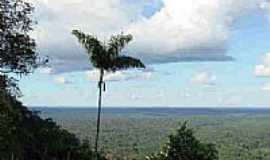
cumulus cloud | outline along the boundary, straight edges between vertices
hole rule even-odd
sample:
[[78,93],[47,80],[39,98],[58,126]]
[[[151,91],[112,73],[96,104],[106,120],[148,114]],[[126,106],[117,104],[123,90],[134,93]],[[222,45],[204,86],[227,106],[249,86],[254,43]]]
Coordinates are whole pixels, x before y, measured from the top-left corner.
[[[39,23],[33,35],[36,37],[39,51],[44,55],[48,55],[52,57],[53,72],[68,72],[82,70],[87,70],[91,67],[88,62],[88,58],[85,52],[70,33],[72,29],[80,29],[87,33],[95,35],[105,41],[112,33],[118,33],[123,30],[134,35],[135,39],[127,50],[128,54],[140,58],[145,62],[150,64],[155,63],[161,63],[185,61],[221,61],[232,60],[232,58],[226,54],[229,45],[228,41],[231,35],[232,25],[237,21],[239,17],[260,9],[267,10],[268,1],[262,0],[207,0],[201,1],[195,0],[140,0],[136,1],[120,0],[100,0],[96,1],[92,0],[44,0],[42,1],[30,0],[36,5],[36,16]],[[152,15],[144,15],[146,6],[157,3],[161,1],[163,6]]]
[[201,72],[196,74],[192,77],[191,81],[193,84],[206,85],[215,85],[216,83],[216,76],[208,72]]
[[[143,72],[139,72],[121,71],[117,71],[113,73],[111,72],[105,72],[104,76],[104,80],[107,81],[126,81],[134,79],[148,80],[151,79],[152,75],[152,71],[147,71],[147,70]],[[88,71],[86,73],[87,79],[91,81],[98,81],[99,79],[99,71],[95,69],[94,70]]]
[[241,16],[242,16],[253,10],[258,9],[259,1],[249,0],[225,0],[227,1],[213,0],[202,1],[192,0],[187,1],[185,0],[163,0],[164,6],[162,9],[149,19],[144,19],[139,22],[135,23],[130,26],[129,31],[134,35],[136,40],[133,45],[134,49],[143,54],[141,57],[148,56],[148,60],[153,61],[167,62],[168,61],[175,61],[210,60],[231,60],[231,58],[225,55],[227,48],[227,42],[230,36],[231,27],[234,21]]
[[263,62],[263,64],[256,65],[254,71],[255,76],[262,77],[269,77],[270,75],[270,53],[266,53],[262,58]]
[[34,4],[36,8],[35,16],[38,22],[33,35],[37,41],[39,52],[43,55],[48,55],[53,59],[50,61],[54,73],[75,71],[82,70],[86,70],[91,67],[88,62],[88,58],[85,52],[77,42],[77,41],[71,34],[72,29],[80,29],[87,33],[90,33],[97,36],[102,40],[106,40],[107,36],[119,31],[125,26],[126,26],[139,15],[140,9],[134,9],[134,6],[128,7],[120,2],[123,0],[109,0],[111,1],[103,0],[96,1],[82,0],[46,0],[41,1],[31,0]]

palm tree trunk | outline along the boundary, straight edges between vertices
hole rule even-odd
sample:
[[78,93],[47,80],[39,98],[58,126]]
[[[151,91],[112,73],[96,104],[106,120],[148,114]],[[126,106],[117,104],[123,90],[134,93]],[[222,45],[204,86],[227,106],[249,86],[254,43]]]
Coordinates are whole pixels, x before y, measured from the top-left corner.
[[69,152],[68,150],[67,156],[67,160],[70,160],[71,154],[70,150]]
[[14,156],[13,151],[11,155],[11,160],[14,160]]
[[100,71],[100,78],[98,84],[99,91],[98,102],[98,111],[97,120],[96,133],[95,146],[95,150],[96,160],[98,160],[98,142],[99,138],[100,126],[101,110],[102,94],[102,87],[103,79],[104,71],[102,68]]

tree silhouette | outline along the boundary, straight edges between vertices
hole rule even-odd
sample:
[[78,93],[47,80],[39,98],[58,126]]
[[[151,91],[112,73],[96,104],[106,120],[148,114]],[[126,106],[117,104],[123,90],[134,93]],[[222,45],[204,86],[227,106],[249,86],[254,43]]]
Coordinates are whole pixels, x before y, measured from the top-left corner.
[[[31,111],[9,93],[8,88],[2,88],[5,86],[0,86],[0,155],[0,160],[94,160],[88,155],[93,155],[95,154],[87,141],[82,142],[77,138],[75,134],[69,132],[58,125],[51,119],[43,119],[39,116],[39,112]],[[101,154],[97,154],[100,160],[106,160]]]
[[146,157],[146,160],[218,160],[218,152],[215,146],[216,145],[214,145],[210,143],[208,144],[200,142],[194,135],[194,131],[187,126],[187,122],[184,122],[176,132],[176,133],[169,136],[169,140],[168,142],[162,149],[159,153],[151,155]]
[[0,3],[0,73],[4,74],[5,73],[27,74],[29,73],[38,66],[37,62],[38,56],[36,49],[36,44],[34,40],[30,37],[29,32],[33,29],[32,26],[36,23],[31,19],[31,15],[34,9],[31,4],[23,0],[1,0]]
[[105,92],[104,73],[105,71],[109,72],[113,72],[130,68],[145,68],[145,65],[138,59],[132,57],[121,55],[121,53],[124,48],[133,38],[131,34],[125,35],[122,33],[115,36],[111,36],[110,40],[106,43],[103,43],[95,37],[91,35],[86,34],[78,30],[73,30],[72,33],[76,37],[86,50],[89,56],[89,59],[92,65],[99,70],[100,74],[98,85],[99,91],[98,105],[97,126],[97,130],[95,144],[95,152],[98,153],[98,145],[100,126],[101,103],[102,99],[102,84]]

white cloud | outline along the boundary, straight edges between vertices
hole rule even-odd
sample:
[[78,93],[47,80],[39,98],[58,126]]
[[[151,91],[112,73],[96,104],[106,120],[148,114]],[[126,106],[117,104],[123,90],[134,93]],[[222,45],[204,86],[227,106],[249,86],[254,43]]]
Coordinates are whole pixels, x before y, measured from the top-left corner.
[[51,74],[52,72],[52,68],[48,67],[43,67],[45,68],[41,68],[39,71],[39,73],[46,74]]
[[37,1],[33,1],[36,8],[36,17],[38,24],[33,35],[37,41],[39,52],[43,55],[49,55],[53,59],[49,62],[52,64],[54,73],[61,72],[65,72],[82,70],[86,70],[90,68],[88,61],[88,58],[85,52],[77,42],[77,41],[71,34],[72,29],[80,29],[87,33],[90,33],[98,36],[101,40],[105,40],[105,38],[115,32],[119,32],[123,27],[128,25],[132,20],[139,16],[140,9],[134,9],[134,6],[126,6],[121,4],[122,0],[100,0],[96,1],[82,0],[55,0]]
[[216,83],[216,76],[208,72],[202,72],[195,74],[191,80],[191,81],[193,84],[208,85],[215,85]]
[[[107,81],[125,81],[135,79],[147,80],[151,79],[152,75],[152,72],[147,71],[143,72],[129,71],[117,71],[113,73],[111,72],[105,72],[104,76],[104,80]],[[99,70],[93,69],[95,70],[87,71],[86,73],[87,79],[91,81],[98,81],[99,79]]]
[[263,56],[262,61],[263,59],[263,64],[256,65],[254,71],[255,76],[262,77],[269,77],[270,75],[270,53],[267,53]]
[[227,50],[228,40],[231,35],[232,24],[240,17],[252,11],[259,9],[260,0],[228,0],[224,1],[220,0],[207,0],[202,1],[194,0],[163,0],[164,6],[162,9],[149,19],[143,19],[139,22],[136,22],[129,27],[128,31],[134,35],[135,39],[132,49],[142,54],[139,56],[151,62],[156,61],[162,62],[188,60],[230,60],[231,58],[224,54]]
[[270,76],[270,67],[269,66],[261,65],[256,65],[255,68],[254,74],[257,76]]
[[68,84],[72,82],[66,79],[66,78],[62,76],[58,76],[55,80],[56,83],[59,84]]
[[231,34],[232,26],[240,17],[259,9],[266,10],[268,4],[263,0],[204,0],[200,1],[196,0],[160,0],[163,4],[162,8],[153,15],[148,18],[143,16],[145,6],[157,3],[158,0],[140,0],[136,1],[118,0],[45,0],[41,1],[31,0],[36,5],[36,15],[38,22],[37,28],[33,34],[36,37],[39,51],[44,55],[48,55],[52,57],[53,72],[66,72],[82,70],[87,70],[91,68],[88,62],[88,58],[85,52],[70,33],[72,29],[80,29],[87,33],[97,35],[101,40],[105,40],[110,35],[114,33],[118,33],[123,30],[134,35],[135,39],[127,51],[131,55],[140,58],[147,63],[154,63],[202,60],[207,61],[211,60],[218,61],[231,60],[231,57],[226,54]]
[[266,91],[270,91],[270,83],[268,83],[264,84],[264,85],[261,89],[261,90]]
[[130,99],[135,101],[140,100],[144,97],[143,96],[137,95],[133,95],[135,94],[131,95]]
[[265,12],[269,19],[270,21],[270,1],[268,0],[266,0],[262,2],[260,6],[261,9]]

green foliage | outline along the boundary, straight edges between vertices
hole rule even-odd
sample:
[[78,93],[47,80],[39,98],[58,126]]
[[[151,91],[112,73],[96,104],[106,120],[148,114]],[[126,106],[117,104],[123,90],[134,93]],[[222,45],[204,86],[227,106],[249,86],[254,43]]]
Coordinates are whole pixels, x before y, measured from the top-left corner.
[[17,84],[18,81],[16,79],[12,78],[10,78],[6,75],[0,75],[0,89],[4,91],[6,92],[4,93],[11,95],[15,97],[20,97],[21,95],[20,89],[19,88]]
[[124,48],[132,39],[132,35],[126,35],[122,34],[114,36],[113,35],[107,44],[101,42],[95,37],[91,35],[84,34],[83,32],[77,30],[73,30],[72,33],[84,47],[86,49],[89,56],[90,60],[94,67],[95,67],[102,70],[110,71],[114,72],[118,70],[132,68],[145,68],[145,65],[139,60],[135,58],[126,56],[120,55],[121,52]]
[[[244,111],[240,113],[235,109],[203,109],[205,113],[201,113],[200,109],[189,109],[187,114],[183,108],[178,110],[179,113],[175,113],[174,110],[168,113],[172,109],[151,109],[147,110],[143,109],[132,109],[128,108],[122,109],[116,109],[104,108],[103,116],[107,117],[102,120],[100,147],[102,152],[111,155],[111,157],[122,159],[144,159],[146,155],[150,155],[160,149],[162,145],[166,144],[169,136],[176,128],[179,128],[179,122],[187,120],[194,130],[197,138],[203,143],[215,143],[219,154],[219,160],[270,160],[270,129],[270,110],[250,109],[243,109]],[[60,109],[44,109],[40,108],[39,110],[44,110],[42,117],[52,117],[65,128],[74,133],[81,139],[89,139],[91,144],[94,144],[94,134],[88,134],[95,132],[96,113],[96,109]]]
[[0,3],[0,73],[10,73],[27,74],[37,67],[37,60],[36,45],[34,39],[30,38],[29,32],[33,29],[32,26],[34,23],[32,19],[31,20],[31,15],[34,9],[32,5],[24,0],[1,0]]
[[188,128],[186,121],[177,131],[176,134],[172,135],[169,136],[169,141],[163,148],[159,153],[146,157],[146,159],[151,160],[217,160],[218,158],[218,152],[213,144],[205,144],[200,142],[194,135],[194,133],[192,129]]
[[[0,160],[12,159],[29,160],[52,160],[50,159],[59,160],[91,160],[93,155],[92,150],[87,142],[81,143],[75,135],[60,127],[54,122],[50,119],[41,119],[37,112],[30,111],[19,102],[18,102],[14,96],[10,95],[5,88],[1,88],[0,91]],[[99,156],[101,160],[105,158]]]
[[108,49],[108,51],[112,56],[117,57],[119,54],[129,42],[131,42],[133,38],[132,35],[128,34],[128,35],[119,34],[121,35],[112,36],[109,41],[108,44],[107,51]]

